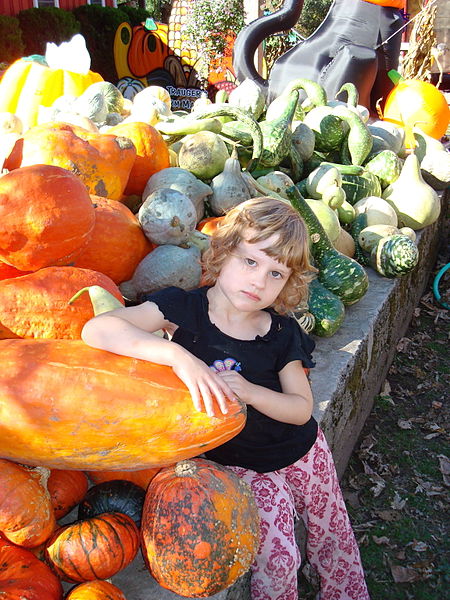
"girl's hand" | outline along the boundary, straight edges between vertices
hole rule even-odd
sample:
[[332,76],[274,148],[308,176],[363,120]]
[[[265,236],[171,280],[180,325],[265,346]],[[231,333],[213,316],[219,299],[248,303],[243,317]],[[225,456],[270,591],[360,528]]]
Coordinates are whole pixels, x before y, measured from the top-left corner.
[[227,404],[229,399],[234,399],[235,395],[231,387],[227,382],[222,380],[202,361],[188,352],[183,356],[183,360],[178,361],[173,370],[180,379],[185,383],[192,397],[193,403],[196,410],[206,412],[210,417],[217,416],[215,406],[216,401],[222,413],[226,415],[228,411]]
[[232,370],[225,370],[217,373],[221,380],[225,382],[238,398],[247,404],[251,404],[252,394],[258,386],[256,386],[244,378],[239,372]]

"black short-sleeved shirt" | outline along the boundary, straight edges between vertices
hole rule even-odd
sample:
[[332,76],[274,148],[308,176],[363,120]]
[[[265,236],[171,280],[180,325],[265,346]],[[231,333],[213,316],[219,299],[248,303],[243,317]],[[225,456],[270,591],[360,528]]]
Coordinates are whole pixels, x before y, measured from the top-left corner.
[[[251,340],[241,340],[233,338],[220,331],[209,319],[208,310],[207,287],[187,291],[172,287],[142,297],[157,304],[167,320],[179,326],[172,339],[202,360],[211,368],[216,370],[233,369],[239,371],[247,380],[278,392],[282,392],[278,374],[285,365],[294,360],[301,360],[304,367],[314,367],[311,354],[315,342],[304,332],[293,318],[282,316],[271,310],[272,324],[267,334]],[[231,440],[207,453],[207,458],[224,465],[235,465],[261,472],[278,470],[295,462],[307,453],[314,443],[317,435],[317,423],[313,417],[304,425],[287,424],[273,419],[248,406],[247,422],[242,431]]]

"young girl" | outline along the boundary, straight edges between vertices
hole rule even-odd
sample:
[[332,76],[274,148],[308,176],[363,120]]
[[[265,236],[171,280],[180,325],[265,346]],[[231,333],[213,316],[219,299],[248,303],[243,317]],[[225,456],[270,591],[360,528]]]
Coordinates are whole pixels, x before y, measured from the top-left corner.
[[[86,344],[113,352],[170,366],[189,388],[196,409],[212,415],[227,412],[227,397],[237,396],[248,405],[247,425],[235,438],[207,453],[207,458],[227,466],[251,485],[261,516],[261,546],[252,568],[251,591],[253,600],[295,600],[297,596],[297,573],[301,561],[294,534],[294,518],[297,514],[304,520],[307,531],[307,557],[321,577],[320,600],[364,600],[369,598],[357,547],[341,493],[331,454],[324,437],[312,415],[313,399],[305,370],[315,366],[310,355],[315,343],[288,314],[307,295],[307,284],[313,270],[309,262],[307,231],[301,218],[289,205],[271,198],[256,198],[242,203],[228,213],[212,237],[210,247],[203,257],[207,286],[188,291],[177,288],[169,288],[145,296],[139,306],[122,308],[97,316],[85,325],[82,336]],[[172,336],[170,341],[152,334],[162,328]]]

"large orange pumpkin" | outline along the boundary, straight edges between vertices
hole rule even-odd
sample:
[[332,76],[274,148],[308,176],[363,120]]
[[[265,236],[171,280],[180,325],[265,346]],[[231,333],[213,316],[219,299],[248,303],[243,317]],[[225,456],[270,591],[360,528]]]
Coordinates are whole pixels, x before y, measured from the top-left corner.
[[136,148],[136,157],[125,190],[125,195],[142,194],[149,178],[155,173],[170,166],[169,150],[161,134],[151,125],[141,122],[128,122],[126,123],[121,123],[109,129],[107,133],[119,136],[123,136],[131,139]]
[[167,465],[218,446],[236,435],[245,424],[245,405],[237,401],[230,401],[228,414],[212,417],[195,410],[187,388],[169,367],[127,357],[92,348],[77,340],[10,339],[1,341],[0,400],[1,417],[0,442],[4,456],[21,462],[63,469],[96,470],[136,470]]
[[66,600],[126,600],[125,596],[120,589],[108,581],[98,580],[93,580],[95,581],[86,582],[79,585],[72,589],[66,597]]
[[98,285],[106,289],[123,303],[123,299],[119,289],[110,278],[103,274],[92,270],[65,266],[63,267],[47,267],[21,277],[0,281],[0,339],[16,337],[29,338],[53,338],[80,339],[83,326],[94,314],[91,301],[84,294],[78,302],[69,305],[68,302],[77,291],[86,286]]
[[55,528],[56,521],[49,493],[47,489],[48,469],[30,469],[5,459],[0,459],[0,530],[7,539],[21,546],[28,547],[35,547],[47,540]]
[[142,517],[141,532],[142,552],[151,574],[161,586],[183,596],[210,596],[228,587],[241,575],[247,571],[253,561],[259,546],[259,519],[256,505],[250,487],[229,469],[204,459],[195,459],[180,462],[162,470],[152,481],[147,490]]
[[101,272],[118,284],[131,279],[138,264],[154,247],[145,236],[139,221],[129,208],[117,201],[95,196],[91,196],[95,211],[95,225],[91,239],[75,260],[76,266]]
[[88,191],[80,179],[65,169],[55,166],[41,164],[18,169],[0,177],[0,260],[22,271],[34,271],[47,266],[69,264],[91,237],[95,221],[94,209]]
[[[383,120],[394,123],[399,126],[409,128],[409,137],[411,137],[411,130],[415,125],[427,134],[439,140],[445,133],[450,121],[450,109],[444,94],[431,83],[414,79],[406,79],[400,81],[391,91],[387,97],[384,109]],[[410,140],[408,145],[412,145]]]
[[59,579],[44,562],[40,560],[30,551],[13,544],[0,535],[0,596],[5,600],[61,600],[63,596],[63,590]]
[[50,494],[52,505],[54,509],[56,519],[60,519],[70,512],[73,508],[83,500],[88,490],[88,480],[86,474],[81,471],[52,469],[47,483],[47,487]]
[[95,484],[102,483],[106,481],[119,480],[124,480],[129,481],[138,485],[145,489],[147,489],[149,483],[160,470],[160,468],[152,468],[136,471],[86,471],[91,481]]
[[64,581],[75,582],[81,582],[109,578],[124,568],[135,558],[139,545],[139,532],[133,520],[125,514],[119,513],[104,513],[95,517],[77,521],[58,529],[48,541],[46,549],[47,560],[53,569]]
[[35,126],[28,130],[16,143],[11,154],[4,164],[10,170],[25,166],[40,164],[54,165],[64,168],[78,176],[86,186],[91,194],[118,200],[122,197],[136,154],[136,150],[130,139],[111,135],[90,132],[78,126],[55,122]]

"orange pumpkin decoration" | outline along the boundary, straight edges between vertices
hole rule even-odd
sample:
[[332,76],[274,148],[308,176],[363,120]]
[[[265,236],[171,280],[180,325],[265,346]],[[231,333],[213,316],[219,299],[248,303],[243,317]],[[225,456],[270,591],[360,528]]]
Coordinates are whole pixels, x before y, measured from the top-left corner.
[[147,491],[141,522],[142,553],[151,574],[161,586],[183,596],[210,596],[228,587],[241,575],[247,571],[253,561],[259,546],[259,519],[256,504],[249,486],[230,470],[211,461],[200,459],[181,461],[173,466],[161,470],[151,482]]
[[66,597],[66,600],[126,600],[125,596],[120,589],[108,581],[98,580],[93,580],[95,581],[86,582],[79,585],[72,589]]
[[117,480],[124,480],[129,481],[138,485],[146,490],[150,482],[160,470],[160,468],[152,468],[136,471],[86,471],[91,481],[95,484],[104,483],[102,482]]
[[[427,134],[439,140],[446,132],[450,118],[450,110],[444,94],[429,82],[413,79],[406,79],[400,81],[390,92],[385,102],[383,120],[391,122],[399,126],[409,128],[409,138],[412,134],[411,130],[415,125]],[[412,148],[411,140],[406,144]]]
[[138,25],[133,27],[131,41],[127,55],[127,60],[129,68],[134,77],[138,78],[147,76],[150,71],[162,67],[165,59],[168,55],[169,51],[167,44],[167,35],[166,31],[167,25],[158,23],[156,31],[150,31],[143,25]]
[[88,191],[80,179],[65,169],[59,167],[46,165],[35,165],[21,168],[6,174],[0,178],[0,260],[22,271],[34,271],[47,266],[69,264],[91,237],[95,220],[94,210]]
[[139,545],[139,532],[133,520],[125,514],[119,513],[104,513],[95,517],[75,522],[58,529],[48,541],[46,550],[47,560],[52,568],[64,581],[73,582],[81,582],[109,578],[124,568],[135,558]]
[[142,194],[149,178],[155,173],[170,166],[170,160],[168,148],[161,134],[151,125],[141,122],[129,122],[125,123],[121,123],[109,129],[107,133],[119,136],[123,136],[131,139],[136,148],[136,156],[125,190],[125,195]]
[[129,139],[105,134],[90,132],[75,125],[54,122],[38,125],[29,129],[16,143],[10,155],[4,164],[10,170],[25,166],[40,164],[53,165],[62,167],[78,176],[83,182],[91,194],[118,200],[122,197],[136,154],[136,150],[133,144]]
[[211,236],[219,226],[222,221],[224,217],[222,216],[217,216],[215,217],[208,217],[200,221],[197,226],[196,229],[203,233]]
[[6,600],[62,600],[63,590],[59,579],[44,562],[35,557],[33,553],[26,549],[13,544],[0,535],[0,596]]
[[77,340],[10,339],[1,341],[0,400],[2,407],[2,455],[25,463],[45,465],[51,468],[89,470],[124,470],[160,467],[211,449],[234,437],[244,427],[246,415],[245,405],[238,401],[228,401],[228,414],[209,417],[206,413],[194,411],[190,393],[170,367],[122,356],[92,348]]
[[47,486],[49,470],[40,468],[36,469],[28,468],[4,459],[0,459],[0,530],[7,539],[18,545],[26,547],[35,547],[47,540],[56,527],[56,521]]
[[20,277],[31,272],[29,271],[21,271],[4,262],[0,261],[0,281],[7,279],[13,278]]
[[16,337],[27,338],[39,338],[80,339],[82,329],[85,323],[94,316],[92,304],[87,296],[81,297],[79,301],[69,306],[68,302],[81,288],[93,285],[98,285],[106,289],[124,304],[119,288],[104,274],[91,270],[66,266],[64,267],[48,267],[21,277],[0,281],[0,339]]
[[47,484],[48,492],[49,490],[52,505],[54,509],[56,519],[60,519],[70,512],[74,507],[82,501],[88,490],[88,479],[84,472],[80,471],[64,470],[52,469]]
[[154,247],[145,236],[139,221],[129,208],[117,201],[95,196],[91,196],[95,211],[95,223],[91,239],[74,261],[76,266],[101,272],[118,284],[131,279],[138,264]]

